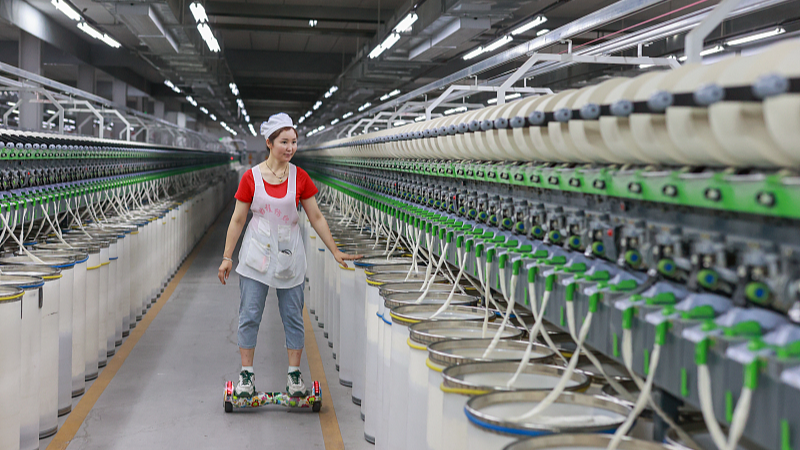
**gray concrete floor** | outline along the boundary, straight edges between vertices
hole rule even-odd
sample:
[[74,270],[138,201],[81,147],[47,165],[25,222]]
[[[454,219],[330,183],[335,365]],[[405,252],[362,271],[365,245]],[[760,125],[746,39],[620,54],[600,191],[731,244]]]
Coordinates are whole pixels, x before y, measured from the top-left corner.
[[[221,285],[216,276],[232,206],[225,212],[176,289],[96,403],[68,448],[72,450],[149,449],[203,449],[230,448],[239,449],[288,448],[325,449],[318,415],[307,410],[291,411],[278,406],[224,413],[222,402],[224,381],[237,379],[240,366],[237,342],[238,305],[238,275],[232,273],[227,286]],[[285,387],[287,363],[283,329],[278,312],[276,294],[271,291],[259,333],[255,364],[257,389],[266,390],[281,390]],[[323,401],[333,401],[345,449],[373,449],[363,438],[363,423],[360,418],[360,408],[352,403],[350,389],[340,385],[331,352],[321,329],[313,325],[332,398]],[[312,381],[305,353],[301,365],[307,385]],[[52,438],[40,441],[40,448],[45,449]],[[61,427],[68,416],[60,418]]]

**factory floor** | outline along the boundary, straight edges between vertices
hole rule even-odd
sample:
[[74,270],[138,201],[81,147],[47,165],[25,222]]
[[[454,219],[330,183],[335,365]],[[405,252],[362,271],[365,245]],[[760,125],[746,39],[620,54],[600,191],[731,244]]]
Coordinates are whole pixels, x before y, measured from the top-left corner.
[[[73,400],[73,412],[60,418],[59,431],[54,437],[40,441],[40,449],[99,450],[148,449],[152,450],[215,449],[374,449],[364,439],[359,407],[352,403],[350,389],[339,384],[336,368],[322,330],[311,323],[306,311],[306,344],[301,366],[307,386],[314,378],[322,381],[323,407],[321,413],[273,407],[224,413],[222,400],[225,380],[237,380],[240,364],[237,341],[239,295],[237,274],[233,272],[226,287],[218,283],[217,272],[223,250],[227,227],[234,207],[232,202],[200,242],[157,302],[125,341],[95,382],[87,383],[86,394]],[[260,390],[285,390],[287,362],[283,329],[278,312],[276,294],[271,291],[259,333],[255,359],[256,387]]]

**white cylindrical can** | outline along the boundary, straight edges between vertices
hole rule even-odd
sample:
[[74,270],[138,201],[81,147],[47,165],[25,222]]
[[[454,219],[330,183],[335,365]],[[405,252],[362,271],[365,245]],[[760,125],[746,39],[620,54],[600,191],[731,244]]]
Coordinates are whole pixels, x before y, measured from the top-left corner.
[[517,419],[538,405],[550,391],[522,391],[494,392],[474,397],[468,401],[464,410],[469,421],[467,439],[469,450],[499,450],[521,438],[563,433],[613,433],[625,420],[630,412],[630,408],[614,400],[591,395],[575,393],[563,393],[542,413],[523,420]]
[[[73,296],[75,266],[79,257],[84,260],[85,255],[78,253],[54,253],[59,256],[47,256],[41,253],[48,253],[33,249],[33,251],[46,267],[57,269],[61,271],[61,278],[59,282],[59,289],[57,369],[57,398],[58,416],[63,415],[71,411],[72,396],[71,385]],[[27,256],[14,256],[0,259],[0,264],[16,265],[16,267],[6,266],[6,272],[11,272],[11,269],[24,271],[26,267],[39,265]]]
[[[515,374],[519,366],[518,362],[501,362],[474,362],[449,367],[443,371],[443,382],[440,387],[443,393],[441,439],[446,447],[466,448],[468,444],[466,437],[468,430],[467,422],[463,411],[468,400],[472,397],[494,391],[508,391],[531,390],[550,392],[559,382],[567,369],[562,367],[539,364],[527,364],[512,387],[508,387],[507,383]],[[586,375],[575,372],[567,383],[566,391],[585,392],[591,385],[590,379]],[[552,358],[552,351],[548,356]]]
[[22,307],[21,303],[24,291],[19,288],[3,285],[0,289],[0,342],[4,343],[0,347],[0,449],[19,450],[20,440],[20,392],[22,318],[20,312]]
[[[61,269],[43,265],[2,265],[0,269],[0,274],[7,275],[19,275],[43,278],[45,284],[42,288],[42,299],[40,328],[39,397],[39,438],[45,438],[54,435],[58,428],[59,375],[59,328],[61,284],[62,276]],[[0,265],[5,261],[0,260]]]
[[[566,433],[564,434],[542,436],[521,440],[507,446],[502,450],[571,450],[575,449],[588,450],[606,450],[614,436],[603,434],[578,434]],[[626,437],[617,445],[617,450],[672,450],[673,448],[659,443]]]
[[[33,253],[40,257],[45,255],[52,256],[69,256],[75,258],[75,265],[73,270],[72,301],[72,318],[62,317],[71,321],[72,337],[69,344],[70,348],[71,397],[76,397],[83,394],[85,390],[85,363],[86,303],[87,271],[91,254],[97,256],[94,260],[99,259],[99,247],[91,245],[68,244],[58,243],[49,243],[45,244],[37,244]],[[59,408],[61,416],[71,410],[71,398],[66,403],[59,401]],[[60,353],[60,358],[64,357]]]
[[22,311],[21,344],[18,349],[21,353],[20,362],[20,381],[18,393],[19,414],[20,422],[19,444],[21,450],[29,450],[38,449],[39,433],[39,420],[41,378],[40,380],[41,349],[41,324],[43,304],[43,294],[44,280],[38,277],[15,275],[0,275],[0,286],[8,286],[17,287],[25,291],[22,300]]

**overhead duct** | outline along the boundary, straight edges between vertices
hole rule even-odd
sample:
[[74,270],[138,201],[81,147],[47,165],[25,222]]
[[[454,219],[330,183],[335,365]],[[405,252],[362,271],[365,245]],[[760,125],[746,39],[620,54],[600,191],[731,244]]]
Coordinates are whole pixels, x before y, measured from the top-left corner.
[[491,25],[491,21],[488,17],[480,18],[448,17],[444,15],[432,23],[427,29],[437,30],[431,37],[426,39],[420,44],[410,50],[409,56],[409,60],[425,61],[429,61],[446,52],[454,49],[490,29]]
[[155,53],[163,54],[172,52],[179,53],[179,45],[166,29],[156,11],[148,4],[135,4],[117,3],[115,6],[116,12],[123,23],[146,45]]

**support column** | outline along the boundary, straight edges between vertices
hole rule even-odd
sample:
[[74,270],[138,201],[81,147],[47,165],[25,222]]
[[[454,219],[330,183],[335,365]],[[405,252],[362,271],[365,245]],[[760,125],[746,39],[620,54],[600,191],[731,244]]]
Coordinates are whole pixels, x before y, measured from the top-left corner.
[[165,106],[164,102],[156,100],[154,103],[154,115],[155,117],[160,119],[164,119],[165,113]]
[[[124,109],[127,105],[127,84],[120,80],[114,79],[112,82],[112,102],[115,108]],[[125,125],[120,121],[118,117],[112,116],[107,116],[106,121],[111,121],[114,123],[111,139],[120,139],[120,134],[124,129]]]
[[[165,103],[161,101],[155,100],[154,103],[154,109],[153,116],[158,119],[165,119]],[[160,129],[154,140],[154,143],[168,144],[168,133],[164,132],[164,131]]]
[[[34,36],[24,31],[20,30],[19,49],[19,68],[38,75],[42,75],[42,41]],[[37,99],[37,94],[30,92],[21,92],[19,98],[25,101],[20,105],[19,126],[20,130],[33,131],[38,131],[42,129],[43,105],[29,102]]]
[[[78,71],[77,88],[79,89],[93,94],[96,93],[96,69],[92,66],[82,64],[78,66]],[[94,122],[95,118],[93,114],[89,113],[80,113],[77,115],[76,126],[78,126],[85,121],[86,122],[82,128],[76,130],[77,134],[90,135],[94,135]],[[85,120],[90,117],[88,121]]]

